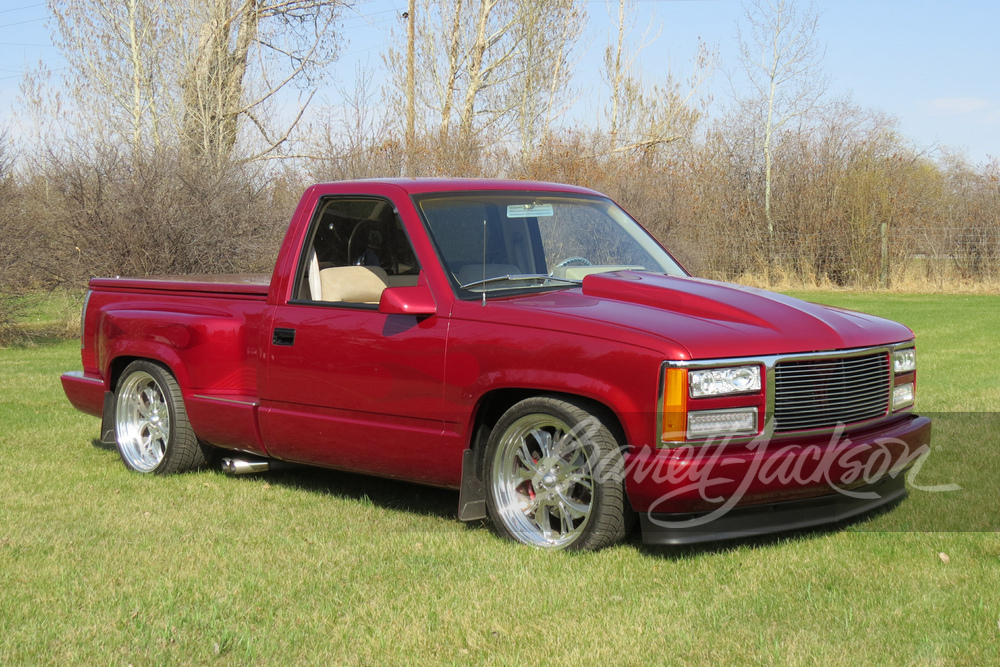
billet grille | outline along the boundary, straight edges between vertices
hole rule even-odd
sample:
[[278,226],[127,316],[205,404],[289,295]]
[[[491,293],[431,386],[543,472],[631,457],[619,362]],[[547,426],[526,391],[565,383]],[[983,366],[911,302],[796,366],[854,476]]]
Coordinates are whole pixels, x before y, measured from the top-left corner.
[[775,432],[783,432],[834,427],[840,423],[847,424],[880,417],[888,410],[890,374],[888,353],[881,352],[872,355],[777,362],[775,369],[775,399],[774,416]]

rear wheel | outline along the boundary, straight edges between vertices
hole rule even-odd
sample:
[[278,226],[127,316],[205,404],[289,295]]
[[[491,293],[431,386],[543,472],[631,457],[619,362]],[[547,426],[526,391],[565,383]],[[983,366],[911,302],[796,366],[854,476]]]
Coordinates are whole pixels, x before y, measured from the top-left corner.
[[197,468],[205,464],[204,454],[189,423],[179,386],[170,372],[158,364],[147,361],[134,361],[126,367],[117,385],[114,421],[117,448],[123,462],[129,469],[142,473],[166,474],[179,473]]
[[502,534],[528,545],[541,548],[593,550],[608,546],[624,538],[628,531],[632,511],[625,496],[622,459],[619,443],[607,426],[608,419],[597,408],[551,397],[535,397],[517,403],[503,415],[491,433],[485,453],[488,510],[493,523]]

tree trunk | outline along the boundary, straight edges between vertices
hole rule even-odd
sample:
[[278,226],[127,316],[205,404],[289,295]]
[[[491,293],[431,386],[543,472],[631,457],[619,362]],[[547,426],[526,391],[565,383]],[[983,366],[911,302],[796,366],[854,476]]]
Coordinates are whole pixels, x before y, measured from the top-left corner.
[[[210,18],[201,27],[198,45],[184,84],[184,136],[189,152],[196,156],[213,161],[224,161],[229,158],[236,144],[239,118],[243,111],[243,82],[246,72],[250,48],[258,36],[260,0],[245,0],[234,13],[229,0],[212,0]],[[234,23],[238,25],[233,47],[229,48]]]
[[460,146],[464,153],[471,146],[474,126],[475,108],[476,97],[483,85],[483,71],[482,66],[487,45],[487,30],[490,13],[496,4],[496,0],[480,0],[476,31],[476,37],[471,51],[468,71],[469,75],[468,86],[460,119]]
[[461,16],[463,4],[461,0],[455,0],[455,6],[448,55],[448,74],[443,93],[443,100],[439,133],[438,160],[439,172],[443,165],[443,155],[448,149],[451,116],[453,109],[454,98],[460,63],[459,59]]

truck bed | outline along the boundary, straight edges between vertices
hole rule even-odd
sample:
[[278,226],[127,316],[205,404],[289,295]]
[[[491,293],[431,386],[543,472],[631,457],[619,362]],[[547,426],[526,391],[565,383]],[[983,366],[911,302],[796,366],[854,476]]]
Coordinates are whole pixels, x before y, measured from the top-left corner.
[[90,296],[84,311],[83,373],[64,374],[62,383],[73,405],[86,413],[104,417],[105,392],[114,391],[118,376],[132,359],[153,359],[170,369],[181,385],[190,420],[204,442],[263,453],[256,422],[259,350],[261,323],[271,275],[263,274],[207,275],[95,278],[90,281]]

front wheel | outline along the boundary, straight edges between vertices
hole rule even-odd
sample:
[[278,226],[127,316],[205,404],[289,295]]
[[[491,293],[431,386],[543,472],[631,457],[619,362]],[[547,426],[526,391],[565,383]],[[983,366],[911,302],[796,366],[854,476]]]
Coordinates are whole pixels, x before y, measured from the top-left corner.
[[624,490],[623,465],[619,442],[608,428],[609,418],[596,408],[552,397],[534,397],[517,403],[503,415],[490,435],[485,454],[488,512],[499,532],[512,539],[539,548],[594,550],[614,544],[626,536],[632,514]]
[[202,449],[188,421],[179,385],[169,371],[155,363],[140,360],[133,362],[126,367],[117,385],[114,417],[116,444],[123,463],[131,470],[142,473],[169,474],[188,471],[204,465],[205,459]]

